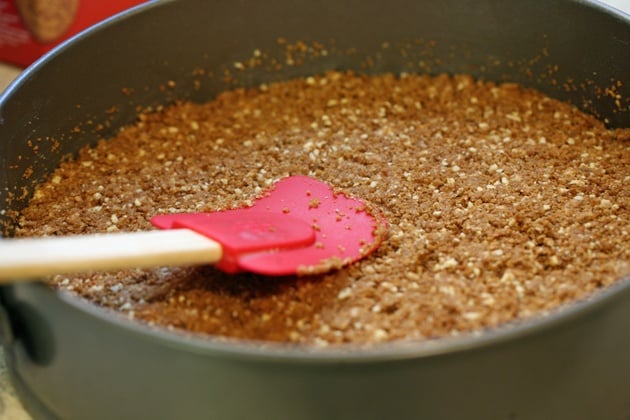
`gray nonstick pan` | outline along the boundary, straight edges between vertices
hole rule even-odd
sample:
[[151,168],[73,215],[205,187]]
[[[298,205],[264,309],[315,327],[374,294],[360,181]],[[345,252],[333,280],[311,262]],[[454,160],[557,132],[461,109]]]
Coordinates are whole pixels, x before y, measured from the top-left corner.
[[[0,288],[0,338],[7,354],[12,380],[26,408],[37,418],[90,419],[191,419],[196,418],[237,419],[630,419],[630,279],[626,278],[584,300],[543,317],[477,334],[414,343],[381,345],[370,348],[311,349],[242,341],[224,342],[154,329],[116,317],[95,306],[37,282],[6,285]],[[277,38],[334,43],[336,53],[305,60],[300,66],[285,66],[276,72],[261,67],[234,73],[238,84],[248,86],[341,68],[373,73],[409,71],[407,58],[394,48],[384,51],[381,45],[407,45],[417,39],[432,40],[432,48],[409,52],[425,62],[427,72],[468,73],[487,80],[512,81],[536,88],[555,98],[569,101],[604,120],[610,127],[629,127],[630,17],[596,2],[559,0],[521,2],[497,0],[463,1],[359,0],[307,1],[186,0],[150,2],[84,32],[34,64],[6,91],[0,102],[0,222],[10,236],[13,214],[25,206],[33,188],[66,156],[133,121],[138,110],[184,98],[204,102],[230,86],[220,77],[200,77],[200,69],[218,74],[258,50],[278,52]],[[60,138],[59,149],[42,146],[37,154],[26,139]],[[613,80],[621,80],[616,99],[601,93]],[[556,82],[572,79],[575,89]],[[543,76],[553,67],[554,78]],[[78,125],[86,128],[79,134],[73,129]],[[30,178],[22,176],[30,166]]]

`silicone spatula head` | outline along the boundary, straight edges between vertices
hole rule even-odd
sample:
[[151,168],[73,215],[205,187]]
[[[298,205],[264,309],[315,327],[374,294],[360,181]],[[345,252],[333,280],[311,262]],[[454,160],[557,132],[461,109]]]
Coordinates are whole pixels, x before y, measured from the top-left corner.
[[340,268],[364,257],[376,250],[386,235],[387,229],[386,221],[380,213],[370,208],[361,200],[333,190],[328,184],[308,176],[291,176],[278,181],[270,190],[255,200],[251,207],[211,213],[175,214],[155,216],[150,220],[156,227],[164,229],[187,228],[203,234],[223,245],[223,256],[217,267],[229,273],[245,271],[274,276],[321,273]]

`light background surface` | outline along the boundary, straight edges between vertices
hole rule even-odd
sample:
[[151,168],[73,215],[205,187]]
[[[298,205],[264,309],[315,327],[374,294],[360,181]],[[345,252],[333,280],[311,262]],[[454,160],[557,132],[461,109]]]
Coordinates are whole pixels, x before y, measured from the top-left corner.
[[[15,394],[9,381],[4,360],[4,355],[0,346],[0,418],[8,420],[29,420],[32,418],[25,412]],[[4,90],[20,73],[21,69],[11,65],[0,62],[0,91]],[[630,14],[630,0],[608,0],[603,2]]]

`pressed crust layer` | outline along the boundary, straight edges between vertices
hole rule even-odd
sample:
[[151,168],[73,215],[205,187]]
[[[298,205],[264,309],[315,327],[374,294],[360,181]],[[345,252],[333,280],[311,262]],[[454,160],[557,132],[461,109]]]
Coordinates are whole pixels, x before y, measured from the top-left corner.
[[179,103],[140,116],[136,124],[123,128],[116,137],[81,151],[77,159],[63,163],[37,191],[19,219],[18,236],[51,235],[150,229],[149,218],[158,213],[219,210],[245,204],[281,176],[302,174],[314,176],[381,209],[390,224],[388,238],[375,254],[347,268],[324,275],[283,278],[223,274],[212,267],[174,267],[53,277],[52,284],[141,322],[217,336],[302,343],[323,346],[336,343],[365,344],[404,339],[432,338],[478,330],[543,313],[586,296],[630,274],[630,215],[630,129],[607,130],[602,123],[571,106],[513,84],[492,84],[464,76],[366,76],[334,71],[323,75],[223,93],[207,104]]

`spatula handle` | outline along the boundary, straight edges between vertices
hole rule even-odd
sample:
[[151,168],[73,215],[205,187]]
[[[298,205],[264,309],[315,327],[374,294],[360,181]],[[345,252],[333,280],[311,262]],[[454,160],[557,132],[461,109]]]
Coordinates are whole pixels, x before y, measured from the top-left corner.
[[21,280],[26,280],[48,275],[99,270],[107,270],[175,265],[212,264],[220,260],[222,255],[222,245],[187,228],[138,232],[84,235],[57,237],[13,239],[0,239],[0,283],[9,283]]

